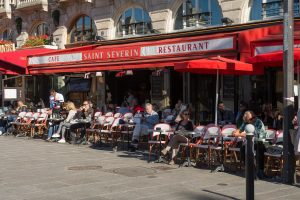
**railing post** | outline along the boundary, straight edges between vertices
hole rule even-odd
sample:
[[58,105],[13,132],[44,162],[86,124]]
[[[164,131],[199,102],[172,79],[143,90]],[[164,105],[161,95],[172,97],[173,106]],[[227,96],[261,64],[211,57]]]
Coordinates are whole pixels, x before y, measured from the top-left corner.
[[245,160],[245,165],[246,183],[246,200],[254,200],[254,173],[255,175],[254,168],[254,145],[253,140],[255,128],[254,127],[252,124],[248,124],[245,128],[246,134],[246,140],[247,140],[246,144],[246,148],[245,155],[246,153]]

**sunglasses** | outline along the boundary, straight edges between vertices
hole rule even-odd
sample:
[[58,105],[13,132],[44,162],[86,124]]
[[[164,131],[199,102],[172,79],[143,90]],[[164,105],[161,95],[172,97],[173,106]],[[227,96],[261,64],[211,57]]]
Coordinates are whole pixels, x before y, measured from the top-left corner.
[[87,104],[82,104],[85,105],[89,105]]
[[191,115],[188,113],[184,113],[184,115]]

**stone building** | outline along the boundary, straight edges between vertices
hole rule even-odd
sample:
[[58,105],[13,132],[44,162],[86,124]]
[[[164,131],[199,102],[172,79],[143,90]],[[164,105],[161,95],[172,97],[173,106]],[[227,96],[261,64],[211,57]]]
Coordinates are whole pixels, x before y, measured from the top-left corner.
[[[283,0],[0,0],[0,40],[13,40],[16,44],[17,48],[21,47],[29,36],[48,35],[50,39],[50,44],[56,46],[60,49],[85,46],[92,44],[108,46],[113,45],[154,41],[195,36],[211,37],[223,33],[229,33],[236,35],[245,30],[260,27],[264,27],[270,24],[281,23],[283,12]],[[199,78],[193,75],[186,75],[180,76],[171,70],[164,72],[163,97],[159,102],[166,106],[173,95],[173,102],[180,98],[187,102],[194,102],[197,111],[210,110],[214,102],[205,101],[198,103],[198,99],[203,97],[207,99],[212,97],[204,96],[213,91],[201,91],[202,84],[206,87],[213,83],[214,78],[210,76]],[[237,108],[238,101],[242,99],[248,101],[253,100],[253,94],[263,95],[266,90],[273,85],[260,87],[262,81],[269,82],[281,80],[282,72],[272,71],[267,76],[267,80],[257,76],[236,78],[222,78],[221,82],[239,82],[238,86],[234,86],[234,96],[221,93],[222,99],[232,108]],[[259,39],[268,34],[272,28],[266,30],[262,28],[256,35],[245,33],[237,37],[238,42],[244,42],[236,45],[236,53],[232,58],[244,61],[243,53],[250,54],[250,44],[247,43],[247,49],[240,49],[245,42],[245,37],[250,35],[253,39]],[[102,78],[96,77],[92,82],[93,91],[98,91],[97,102],[104,103],[107,90],[105,85],[110,83],[117,90],[120,83],[109,82],[109,73]],[[273,88],[274,92],[268,92],[268,97],[264,97],[264,101],[269,101],[282,92],[279,83],[278,90]],[[296,19],[299,14],[299,0],[294,0],[294,11]],[[155,68],[154,65],[150,70],[139,75],[149,77]],[[58,79],[57,84],[63,85],[62,81]],[[182,90],[182,94],[178,94],[178,90]],[[194,86],[200,84],[200,89]],[[193,94],[194,90],[199,92]],[[271,79],[275,76],[276,80]],[[143,87],[148,88],[147,84]]]
[[[9,39],[17,42],[17,46],[21,46],[28,36],[45,34],[53,36],[53,40],[62,50],[66,44],[82,42],[83,41],[93,41],[97,38],[105,40],[112,40],[129,37],[139,37],[143,35],[160,34],[172,33],[197,29],[205,29],[212,26],[222,26],[222,20],[229,20],[229,23],[236,24],[247,23],[256,20],[270,20],[282,16],[282,0],[0,0],[0,38],[5,40]],[[295,4],[296,12],[299,12],[299,1],[295,0]]]

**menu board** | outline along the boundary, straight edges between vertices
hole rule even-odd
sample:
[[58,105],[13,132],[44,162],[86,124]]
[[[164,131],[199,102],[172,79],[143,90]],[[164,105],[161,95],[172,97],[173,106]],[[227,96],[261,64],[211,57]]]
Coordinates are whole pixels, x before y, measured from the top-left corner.
[[223,98],[228,99],[233,99],[234,97],[234,90],[235,86],[234,81],[234,76],[223,76]]
[[163,91],[164,87],[163,89],[164,84],[163,80],[163,76],[152,76],[151,79],[152,79],[151,82],[152,83],[151,86],[151,95],[152,99],[162,99],[163,97]]

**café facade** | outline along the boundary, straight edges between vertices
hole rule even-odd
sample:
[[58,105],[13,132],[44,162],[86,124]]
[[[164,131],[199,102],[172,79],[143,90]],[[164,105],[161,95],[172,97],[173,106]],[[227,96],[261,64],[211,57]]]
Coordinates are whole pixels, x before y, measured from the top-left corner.
[[[89,84],[77,82],[77,86],[83,89],[85,95],[78,97],[80,90],[73,86],[74,94],[68,98],[80,101],[84,98],[91,98],[98,106],[108,102],[119,104],[123,101],[128,91],[133,91],[141,101],[150,100],[148,101],[159,103],[163,106],[174,105],[179,99],[192,104],[197,115],[194,119],[201,121],[213,119],[214,100],[216,79],[216,74],[201,74],[181,73],[174,70],[174,64],[186,61],[220,56],[231,59],[247,62],[249,58],[262,53],[276,51],[270,47],[282,43],[282,20],[276,21],[227,26],[207,29],[150,36],[97,42],[89,45],[29,56],[27,69],[30,75],[43,75],[55,74],[65,78],[75,76],[90,80]],[[282,68],[266,68],[254,64],[254,71],[251,75],[243,76],[237,76],[225,75],[220,77],[220,99],[226,103],[229,107],[237,111],[237,105],[240,100],[257,103],[272,102],[275,108],[282,102]],[[295,45],[298,41],[297,38],[299,22],[295,20]],[[84,87],[91,87],[85,91]]]

